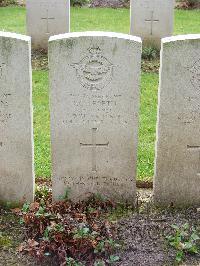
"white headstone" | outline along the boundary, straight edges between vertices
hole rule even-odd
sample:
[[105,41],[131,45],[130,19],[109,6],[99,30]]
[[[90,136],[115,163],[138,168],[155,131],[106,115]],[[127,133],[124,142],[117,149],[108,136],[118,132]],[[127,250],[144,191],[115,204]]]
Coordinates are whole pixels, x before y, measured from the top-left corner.
[[144,45],[151,46],[160,47],[161,43],[161,38],[171,36],[173,32],[174,12],[174,0],[131,0],[131,11],[130,34],[141,37],[143,39]]
[[0,202],[16,202],[33,201],[34,189],[33,151],[33,137],[32,114],[32,98],[31,75],[30,37],[10,33],[0,32]]
[[176,205],[181,205],[200,204],[200,35],[187,35],[168,38],[163,39],[162,43],[161,58],[161,75],[160,80],[159,103],[157,134],[156,157],[155,177],[154,184],[154,195],[156,203],[164,205],[172,203]]
[[70,0],[26,0],[27,18],[27,34],[32,37],[32,44],[33,48],[39,48],[48,49],[48,40],[50,36],[63,33],[68,33],[70,30]]
[[122,34],[99,32],[86,32],[69,34],[51,37],[49,45],[50,78],[51,94],[51,127],[53,170],[53,198],[57,201],[69,188],[71,200],[83,199],[94,193],[98,193],[106,197],[116,200],[126,200],[133,202],[135,195],[135,185],[138,131],[139,88],[141,52],[141,39],[136,37]]

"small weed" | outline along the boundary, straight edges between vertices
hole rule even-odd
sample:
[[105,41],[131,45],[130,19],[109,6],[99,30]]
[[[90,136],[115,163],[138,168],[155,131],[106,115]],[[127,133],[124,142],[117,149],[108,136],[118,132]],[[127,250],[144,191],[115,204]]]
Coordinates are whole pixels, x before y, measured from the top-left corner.
[[8,236],[4,236],[1,231],[0,233],[0,248],[9,247],[13,244],[12,243],[9,237]]
[[69,196],[71,191],[71,188],[67,188],[65,191],[64,195],[62,197],[61,195],[59,199],[62,201],[68,201],[69,200]]
[[74,238],[75,239],[80,239],[87,238],[90,234],[90,229],[87,227],[83,227],[85,228],[82,228],[75,230],[73,239]]
[[67,257],[66,260],[66,266],[82,266],[84,265],[80,263],[75,261],[73,258],[69,257]]
[[112,249],[112,250],[116,250],[117,248],[121,248],[122,247],[119,243],[114,240],[110,238],[110,239],[107,240],[107,241],[109,245]]
[[111,265],[114,264],[119,261],[120,258],[118,256],[112,255],[111,255],[109,259],[109,262]]
[[200,244],[200,239],[199,235],[197,231],[194,227],[190,228],[189,224],[187,223],[181,226],[174,225],[170,226],[174,229],[174,234],[172,235],[166,236],[166,238],[170,246],[171,246],[177,251],[176,256],[176,261],[177,263],[181,263],[183,261],[186,254],[199,254]]
[[24,205],[22,207],[22,211],[23,213],[27,213],[29,211],[30,205],[28,203],[24,203]]
[[39,186],[40,185],[36,185],[36,189],[35,194],[36,198],[40,198],[38,199],[42,200],[40,199],[45,200],[48,198],[50,192],[51,192],[49,187],[45,185]]
[[116,207],[112,209],[111,210],[109,214],[109,217],[108,217],[110,221],[114,221],[118,220],[122,218],[130,216],[133,212],[134,211],[134,207],[133,206],[120,203],[118,203]]
[[63,233],[65,229],[63,225],[61,224],[56,224],[55,222],[51,222],[51,225],[46,227],[46,228],[43,235],[43,240],[48,241],[53,239],[56,233]]
[[50,212],[46,211],[46,210],[45,206],[40,206],[38,210],[35,215],[37,217],[51,217],[52,215]]
[[159,58],[159,50],[157,48],[153,47],[145,47],[142,52],[142,59],[149,60],[149,61],[151,60],[155,60],[153,59]]
[[50,236],[51,228],[50,226],[47,226],[44,232],[43,236],[43,240],[49,241],[50,240]]
[[94,253],[101,253],[105,251],[105,241],[100,241],[96,247],[95,248]]
[[105,266],[105,262],[102,260],[97,260],[96,262],[95,260],[94,266]]
[[121,247],[121,245],[114,240],[110,238],[111,239],[107,239],[99,242],[94,251],[94,253],[101,253],[105,252],[108,248],[113,251],[117,250],[116,249]]

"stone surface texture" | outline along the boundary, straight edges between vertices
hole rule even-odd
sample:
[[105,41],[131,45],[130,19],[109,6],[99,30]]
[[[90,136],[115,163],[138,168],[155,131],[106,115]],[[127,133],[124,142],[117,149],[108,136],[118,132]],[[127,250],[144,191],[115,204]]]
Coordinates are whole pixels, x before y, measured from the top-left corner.
[[165,37],[169,37],[173,34],[174,12],[174,7],[175,3],[174,0],[131,0],[131,13],[130,30],[130,34],[141,37],[144,45],[149,46],[154,46],[160,49],[161,42],[161,38]]
[[0,202],[14,202],[33,201],[34,185],[33,154],[33,137],[32,114],[32,101],[31,68],[30,37],[10,33],[0,32]]
[[100,32],[86,32],[61,35],[55,36],[50,39],[49,46],[50,79],[51,93],[51,127],[53,174],[53,197],[56,201],[68,191],[71,199],[76,201],[88,197],[92,193],[96,193],[114,200],[127,200],[133,203],[135,196],[136,160],[137,150],[138,128],[139,94],[139,83],[141,59],[141,39],[133,36],[121,34]]
[[176,205],[200,205],[200,35],[185,35],[162,39],[160,84],[159,93],[159,103],[157,133],[156,154],[156,162],[154,184],[154,199],[157,204],[168,205],[172,203]]
[[27,18],[27,34],[32,37],[32,47],[36,49],[48,49],[48,41],[50,36],[63,33],[68,33],[70,30],[70,0],[26,0]]

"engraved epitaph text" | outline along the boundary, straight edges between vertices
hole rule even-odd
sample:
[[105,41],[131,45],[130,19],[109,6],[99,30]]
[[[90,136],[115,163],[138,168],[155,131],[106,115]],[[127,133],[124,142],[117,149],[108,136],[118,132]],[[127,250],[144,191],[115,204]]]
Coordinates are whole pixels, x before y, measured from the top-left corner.
[[192,84],[194,87],[195,88],[200,90],[200,59],[197,61],[196,61],[190,70],[191,76],[191,80]]
[[11,118],[12,115],[9,111],[8,113],[7,107],[8,109],[9,102],[11,95],[10,93],[2,93],[4,94],[0,95],[0,123],[3,124],[7,123],[10,118]]
[[0,78],[2,78],[3,73],[3,69],[5,65],[5,63],[0,63]]

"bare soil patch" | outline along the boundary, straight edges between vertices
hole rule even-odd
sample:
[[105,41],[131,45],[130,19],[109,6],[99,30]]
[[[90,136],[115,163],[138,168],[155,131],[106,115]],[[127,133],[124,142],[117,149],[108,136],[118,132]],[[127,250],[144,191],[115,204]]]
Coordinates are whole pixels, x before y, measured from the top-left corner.
[[23,240],[25,236],[24,234],[23,227],[20,225],[19,220],[11,211],[7,210],[4,209],[0,207],[0,265],[3,266],[9,266],[11,265],[16,266],[20,266],[37,265],[37,263],[30,257],[26,255],[20,254],[17,250],[17,249],[19,245]]
[[[122,219],[118,222],[118,239],[124,243],[124,249],[117,254],[120,258],[120,262],[116,265],[125,266],[131,265],[144,266],[150,266],[177,265],[175,262],[176,252],[173,248],[169,247],[165,237],[173,233],[171,225],[175,224],[180,226],[189,223],[191,227],[194,226],[200,229],[200,212],[195,208],[179,210],[173,208],[161,209],[156,209],[152,202],[152,190],[139,190],[139,207],[138,211],[128,218]],[[200,265],[200,254],[195,256],[187,255],[184,262],[180,265],[185,265],[189,266],[194,265]]]

